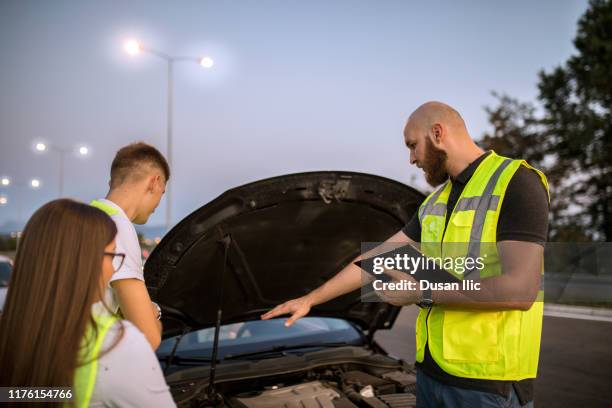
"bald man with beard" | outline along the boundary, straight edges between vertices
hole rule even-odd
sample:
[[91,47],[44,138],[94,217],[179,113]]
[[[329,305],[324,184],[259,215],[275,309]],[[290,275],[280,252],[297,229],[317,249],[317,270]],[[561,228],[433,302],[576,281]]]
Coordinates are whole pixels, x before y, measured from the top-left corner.
[[[481,290],[435,291],[419,289],[397,293],[381,292],[381,299],[395,305],[419,304],[420,310],[416,325],[417,407],[533,407],[533,381],[537,374],[543,305],[541,287],[544,247],[548,230],[549,195],[545,176],[522,160],[513,160],[482,149],[473,141],[460,114],[449,105],[439,102],[427,102],[416,109],[410,116],[404,128],[404,141],[409,151],[410,163],[422,169],[429,184],[436,188],[427,198],[407,225],[384,242],[380,247],[358,257],[325,283],[305,296],[287,301],[261,316],[265,320],[290,313],[285,325],[289,326],[308,313],[312,307],[362,287],[362,271],[355,262],[389,250],[389,245],[398,246],[409,244],[420,248],[425,256],[465,248],[466,256],[490,257],[476,274],[473,269],[458,278],[479,282]],[[415,275],[402,274],[396,271],[385,271],[394,279],[414,280],[414,276],[426,274],[429,270],[423,269]],[[449,271],[456,278],[458,273]]]

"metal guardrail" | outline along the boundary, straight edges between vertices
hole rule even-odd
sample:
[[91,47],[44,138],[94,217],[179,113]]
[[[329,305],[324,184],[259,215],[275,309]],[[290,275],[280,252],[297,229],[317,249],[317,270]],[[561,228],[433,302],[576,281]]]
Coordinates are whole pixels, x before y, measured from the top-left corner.
[[609,304],[612,308],[612,275],[602,275],[574,274],[566,275],[549,273],[544,275],[544,285],[545,301],[548,303],[562,303],[585,304],[589,305],[598,304]]

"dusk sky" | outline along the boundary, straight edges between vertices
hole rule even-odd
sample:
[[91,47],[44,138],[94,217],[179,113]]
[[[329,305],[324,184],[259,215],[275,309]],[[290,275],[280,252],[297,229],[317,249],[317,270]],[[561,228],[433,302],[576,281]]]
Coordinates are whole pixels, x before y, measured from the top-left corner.
[[[401,130],[409,114],[424,101],[439,100],[453,105],[463,116],[473,137],[478,140],[489,128],[484,107],[496,103],[490,91],[505,93],[526,101],[536,101],[538,72],[562,64],[572,53],[577,20],[587,7],[587,0],[507,1],[338,1],[332,0],[282,1],[41,1],[1,0],[0,11],[0,176],[9,176],[14,183],[7,188],[0,186],[0,192],[9,202],[0,206],[0,226],[23,223],[41,204],[58,197],[59,169],[57,153],[34,154],[33,144],[41,139],[56,147],[73,148],[84,142],[91,150],[90,158],[67,157],[64,195],[86,201],[106,195],[110,163],[118,147],[141,139],[166,152],[166,69],[164,62],[146,53],[131,57],[122,50],[126,39],[139,39],[145,46],[176,55],[208,55],[216,61],[209,71],[194,63],[179,63],[174,70],[174,111],[173,223],[228,189],[254,180],[295,172],[336,169],[372,173],[401,181],[424,191],[427,187],[419,170],[410,165]],[[164,199],[149,224],[164,224],[165,205]],[[42,187],[35,191],[26,186],[31,177],[41,178]]]

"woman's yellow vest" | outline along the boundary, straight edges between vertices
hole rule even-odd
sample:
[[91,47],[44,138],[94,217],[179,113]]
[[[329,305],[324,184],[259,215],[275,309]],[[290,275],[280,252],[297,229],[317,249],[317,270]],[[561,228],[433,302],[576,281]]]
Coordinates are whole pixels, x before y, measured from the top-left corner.
[[[539,291],[537,299],[528,311],[513,310],[505,311],[447,310],[443,305],[435,305],[429,309],[421,308],[416,325],[416,361],[423,362],[425,346],[428,342],[431,356],[444,371],[452,375],[467,378],[494,380],[518,380],[536,377],[539,355],[543,309],[543,292]],[[495,249],[497,225],[506,190],[513,175],[521,165],[536,170],[548,192],[548,184],[544,175],[521,160],[512,160],[491,152],[479,165],[465,187],[445,229],[446,207],[452,186],[450,180],[428,196],[419,209],[418,215],[421,225],[421,250],[429,257],[453,258],[480,257],[484,265],[476,279],[501,275],[501,266]],[[464,275],[451,271],[458,279],[463,279]]]
[[[96,381],[99,354],[105,337],[108,331],[119,319],[114,315],[107,313],[94,313],[93,317],[96,324],[96,330],[88,323],[85,335],[82,341],[78,359],[79,365],[75,373],[73,406],[80,407],[88,407]],[[100,209],[111,216],[117,213],[116,209],[109,205],[96,200],[94,200],[89,204]]]
[[99,354],[105,337],[108,331],[119,318],[109,314],[95,314],[94,317],[97,327],[97,331],[89,324],[82,342],[78,360],[81,365],[76,369],[73,391],[74,393],[73,406],[78,407],[88,407],[96,381]]

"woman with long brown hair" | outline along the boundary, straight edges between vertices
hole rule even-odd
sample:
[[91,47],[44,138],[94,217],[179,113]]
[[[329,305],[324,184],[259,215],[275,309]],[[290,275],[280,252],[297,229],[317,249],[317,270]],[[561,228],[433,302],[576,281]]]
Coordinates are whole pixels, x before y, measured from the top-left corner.
[[116,265],[120,264],[124,255],[115,253],[115,238],[117,231],[114,222],[101,210],[72,200],[63,199],[50,202],[39,209],[28,222],[24,230],[16,257],[5,306],[0,319],[0,386],[25,387],[72,387],[74,395],[74,406],[175,406],[173,402],[156,358],[143,334],[132,324],[113,315],[103,304],[103,294]]

